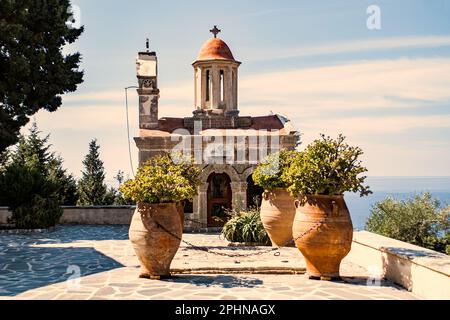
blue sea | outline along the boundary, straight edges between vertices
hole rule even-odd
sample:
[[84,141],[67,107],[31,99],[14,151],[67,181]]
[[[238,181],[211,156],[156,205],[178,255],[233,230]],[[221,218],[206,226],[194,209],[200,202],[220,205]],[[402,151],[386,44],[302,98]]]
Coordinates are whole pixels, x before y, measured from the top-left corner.
[[450,204],[450,177],[368,177],[366,182],[374,193],[368,197],[361,198],[356,194],[346,194],[345,198],[350,211],[355,229],[363,230],[370,213],[371,208],[373,204],[382,200],[389,196],[403,200],[411,197],[417,194],[428,191],[443,204]]

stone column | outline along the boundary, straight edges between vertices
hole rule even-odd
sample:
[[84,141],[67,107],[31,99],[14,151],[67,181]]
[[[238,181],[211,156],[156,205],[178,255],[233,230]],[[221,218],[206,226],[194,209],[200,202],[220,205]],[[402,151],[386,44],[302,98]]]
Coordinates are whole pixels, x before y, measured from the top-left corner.
[[235,110],[235,106],[233,104],[233,95],[232,90],[233,92],[232,83],[232,67],[228,66],[225,71],[224,78],[225,76],[224,82],[225,102],[227,111]]
[[207,226],[208,221],[207,204],[207,193],[209,185],[208,183],[202,183],[198,188],[198,195],[196,201],[194,202],[194,206],[193,211],[197,213],[199,218],[199,222],[201,223],[200,227],[202,228]]
[[206,74],[206,70],[203,69],[205,68],[199,68],[201,69],[200,74],[200,79],[201,85],[200,83],[201,100],[200,104],[202,109],[207,109],[206,98],[206,91],[207,83],[206,85],[207,79]]
[[215,64],[214,66],[213,64],[211,73],[212,79],[212,103],[211,108],[214,109],[218,109],[220,101],[220,70]]
[[231,183],[232,193],[232,208],[237,212],[238,212],[247,208],[247,192],[248,184],[245,182],[233,182]]
[[237,111],[238,105],[238,68],[233,68],[234,73],[233,82],[233,106]]
[[[193,201],[193,210],[192,214],[189,218],[196,221],[200,222],[200,219],[198,207],[198,196],[194,196]],[[195,223],[193,223],[193,227],[199,227],[199,225]]]
[[201,86],[202,72],[200,68],[196,66],[195,71],[194,77],[195,89],[195,108],[202,107],[202,95]]

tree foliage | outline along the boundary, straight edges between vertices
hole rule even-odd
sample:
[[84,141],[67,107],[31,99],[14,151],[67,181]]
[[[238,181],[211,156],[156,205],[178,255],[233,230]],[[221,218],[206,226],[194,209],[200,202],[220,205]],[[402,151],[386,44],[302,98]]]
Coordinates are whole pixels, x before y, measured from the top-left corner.
[[49,151],[50,146],[48,142],[49,136],[42,138],[35,122],[29,132],[28,136],[21,136],[16,148],[7,154],[3,168],[0,172],[0,204],[7,206],[12,210],[12,222],[18,228],[32,229],[37,228],[45,228],[56,225],[62,213],[61,204],[74,204],[76,200],[76,193],[74,187],[74,178],[63,169],[62,161],[60,157]]
[[295,196],[301,195],[341,195],[347,192],[351,192],[360,193],[361,196],[369,195],[371,192],[368,186],[364,186],[364,182],[367,176],[359,176],[367,171],[359,159],[363,152],[361,148],[350,146],[345,142],[345,137],[340,134],[336,140],[321,134],[321,139],[316,140],[308,146],[304,151],[297,154],[291,165],[284,173],[283,178],[289,186],[288,190]]
[[61,94],[75,91],[77,87],[83,80],[83,72],[78,69],[81,59],[80,53],[64,55],[62,51],[63,47],[76,41],[84,29],[71,27],[66,23],[72,19],[70,11],[70,0],[1,0],[0,5],[0,149],[0,153],[18,141],[20,128],[28,123],[30,117],[42,109],[52,112],[57,110],[62,104]]
[[83,162],[84,169],[82,173],[82,177],[78,183],[78,192],[79,196],[78,205],[87,206],[112,205],[114,201],[114,197],[108,189],[104,182],[105,178],[105,173],[103,161],[101,160],[99,151],[100,147],[95,139],[89,143],[89,151]]
[[284,150],[270,155],[258,165],[253,174],[253,180],[255,184],[267,190],[273,190],[279,188],[286,189],[288,186],[286,182],[282,177],[284,172],[288,169],[291,164],[297,153],[296,151],[288,151]]
[[0,179],[0,188],[2,192],[0,196],[1,202],[9,207],[12,212],[12,217],[10,222],[14,224],[16,228],[23,229],[47,228],[56,225],[62,213],[60,205],[61,200],[58,191],[58,186],[55,182],[48,179],[35,167],[31,163],[23,164],[11,163],[2,175]]
[[128,200],[124,198],[123,194],[120,190],[121,185],[122,186],[125,180],[124,173],[123,171],[119,170],[115,177],[114,178],[117,182],[119,186],[119,188],[117,189],[111,187],[108,192],[108,198],[109,196],[112,200],[113,205],[120,206],[128,205],[132,205],[133,204],[131,200]]
[[191,159],[172,159],[170,155],[154,156],[140,167],[134,180],[130,180],[124,183],[120,189],[125,198],[135,202],[156,203],[164,203],[177,202],[185,200],[192,201],[197,192],[197,187],[199,184],[200,169],[194,165]]
[[367,230],[375,233],[406,242],[430,249],[450,254],[450,207],[442,207],[439,201],[432,198],[431,193],[424,193],[413,197],[404,201],[389,198],[377,203],[372,207],[371,214],[366,225]]
[[55,153],[49,150],[51,146],[49,143],[50,134],[41,139],[41,133],[38,128],[36,122],[34,122],[31,127],[27,136],[21,136],[15,152],[11,152],[10,160],[11,162],[25,164],[29,166],[34,166],[40,173],[56,183],[57,183],[59,192],[61,199],[61,205],[75,205],[78,197],[76,187],[76,182],[74,176],[66,171],[63,167],[63,159]]
[[60,156],[53,157],[49,162],[49,178],[53,180],[58,181],[59,187],[59,193],[62,198],[61,205],[66,206],[75,206],[78,200],[78,196],[77,183],[74,176],[68,173],[66,169],[63,168],[63,160]]

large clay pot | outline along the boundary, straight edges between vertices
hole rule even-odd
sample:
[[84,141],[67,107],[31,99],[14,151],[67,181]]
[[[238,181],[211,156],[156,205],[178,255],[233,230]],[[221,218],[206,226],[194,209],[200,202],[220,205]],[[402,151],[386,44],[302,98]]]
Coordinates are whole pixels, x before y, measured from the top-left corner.
[[179,214],[181,223],[182,224],[182,228],[184,228],[185,214],[184,212],[185,204],[182,200],[182,202],[177,203],[177,210]]
[[308,275],[312,278],[332,279],[339,278],[340,265],[343,258],[350,252],[353,238],[353,228],[351,218],[343,196],[307,196],[302,199],[295,201],[296,211],[293,227],[293,236],[296,241],[296,245],[303,255],[306,261]]
[[129,232],[129,237],[141,265],[141,273],[139,277],[146,278],[156,279],[170,276],[170,265],[179,247],[182,236],[182,226],[178,204],[174,203],[154,204],[139,203],[132,219]]
[[293,222],[296,212],[294,201],[295,200],[290,194],[290,193],[283,189],[276,189],[271,191],[267,191],[263,194],[263,198],[261,206],[261,219],[265,229],[268,234],[273,246],[281,247],[282,246],[293,245],[292,240],[292,228]]

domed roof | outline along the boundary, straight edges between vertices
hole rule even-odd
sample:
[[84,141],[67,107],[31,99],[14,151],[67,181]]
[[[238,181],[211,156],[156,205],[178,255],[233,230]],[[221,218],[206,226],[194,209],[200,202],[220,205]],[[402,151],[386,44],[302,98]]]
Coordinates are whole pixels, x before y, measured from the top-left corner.
[[200,51],[197,59],[198,61],[205,60],[230,60],[235,61],[235,60],[231,51],[227,44],[219,38],[212,38],[206,42],[203,46]]

